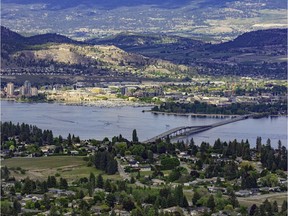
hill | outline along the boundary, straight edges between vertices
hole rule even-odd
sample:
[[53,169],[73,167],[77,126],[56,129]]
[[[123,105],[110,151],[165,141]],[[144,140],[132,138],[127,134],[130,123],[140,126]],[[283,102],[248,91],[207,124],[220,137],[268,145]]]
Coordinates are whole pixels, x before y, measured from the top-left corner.
[[29,37],[25,37],[3,26],[1,26],[1,58],[8,58],[9,54],[13,53],[13,52],[25,49],[28,49],[30,46],[41,45],[49,43],[60,43],[77,44],[81,44],[81,42],[76,41],[69,38],[65,36],[57,34],[47,34],[37,35]]
[[[91,45],[72,40],[64,36],[56,34],[52,34],[38,35],[30,37],[24,37],[4,27],[1,33],[2,45],[4,54],[1,59],[3,69],[14,68],[20,72],[22,67],[29,71],[37,71],[37,73],[45,73],[50,72],[60,74],[102,75],[115,76],[133,76],[151,78],[186,78],[186,73],[193,70],[186,66],[173,64],[168,61],[152,58],[145,57],[139,54],[129,53],[119,48],[112,45]],[[52,65],[53,71],[49,71]]]
[[249,32],[243,34],[239,36],[235,39],[231,41],[224,43],[216,45],[211,46],[210,50],[221,50],[247,48],[247,47],[262,48],[268,46],[287,46],[287,29],[269,29],[265,30],[261,30]]
[[146,34],[126,33],[121,33],[114,36],[109,37],[105,38],[97,38],[85,41],[92,44],[100,45],[102,44],[109,45],[113,45],[123,49],[147,49],[163,47],[167,48],[172,47],[177,48],[181,47],[190,48],[197,46],[203,45],[204,43],[200,41],[191,39],[189,38],[170,35],[160,34]]

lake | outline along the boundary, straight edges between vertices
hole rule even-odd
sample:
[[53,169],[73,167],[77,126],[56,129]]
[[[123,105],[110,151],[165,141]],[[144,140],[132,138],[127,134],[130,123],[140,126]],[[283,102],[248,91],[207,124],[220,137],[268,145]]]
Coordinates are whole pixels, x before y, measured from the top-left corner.
[[[1,121],[11,121],[15,123],[22,122],[35,125],[42,129],[48,129],[52,130],[54,135],[61,135],[66,138],[69,133],[74,134],[82,139],[88,139],[93,138],[98,139],[102,139],[106,137],[111,138],[120,134],[127,139],[131,139],[133,129],[136,129],[140,141],[143,141],[175,127],[192,125],[193,126],[208,125],[216,122],[223,121],[223,119],[215,118],[193,118],[185,116],[181,116],[161,114],[156,115],[149,112],[141,112],[151,108],[147,107],[130,107],[106,108],[82,106],[69,106],[56,103],[19,103],[11,101],[1,101]],[[287,117],[270,117],[259,119],[249,119],[236,122],[193,135],[194,143],[199,144],[203,141],[210,142],[212,145],[217,138],[227,141],[235,139],[239,140],[244,139],[248,139],[252,147],[255,146],[257,136],[261,136],[264,144],[269,137],[273,146],[277,146],[278,140],[281,140],[283,145],[287,145]]]

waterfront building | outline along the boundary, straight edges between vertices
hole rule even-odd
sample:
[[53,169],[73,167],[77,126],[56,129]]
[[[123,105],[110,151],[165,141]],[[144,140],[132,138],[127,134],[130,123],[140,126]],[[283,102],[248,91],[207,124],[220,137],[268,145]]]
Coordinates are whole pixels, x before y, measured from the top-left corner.
[[27,96],[31,96],[31,84],[27,79],[24,83],[23,88],[24,86],[24,95]]
[[13,96],[14,94],[14,83],[9,82],[7,85],[7,96]]
[[31,96],[38,96],[38,89],[36,87],[32,87],[31,90]]
[[19,90],[19,92],[21,96],[25,96],[25,91],[24,86],[21,86]]

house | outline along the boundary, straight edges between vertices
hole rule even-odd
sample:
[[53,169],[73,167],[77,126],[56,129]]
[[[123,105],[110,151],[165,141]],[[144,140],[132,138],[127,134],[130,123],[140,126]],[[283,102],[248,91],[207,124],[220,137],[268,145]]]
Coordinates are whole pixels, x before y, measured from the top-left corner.
[[138,168],[139,166],[139,162],[135,160],[130,160],[129,162],[129,166],[133,168]]
[[235,195],[239,197],[246,197],[252,195],[252,192],[249,190],[242,190],[235,192]]
[[145,165],[147,166],[142,166],[140,167],[140,171],[151,171],[151,166],[149,165]]
[[[114,211],[116,215],[123,216],[130,216],[130,213],[128,211],[116,209]],[[111,211],[108,213],[110,214],[113,212]]]
[[198,207],[194,209],[190,212],[190,215],[194,215],[192,216],[196,215],[199,216],[197,215],[201,215],[206,212],[208,213],[211,212],[210,208],[206,207]]
[[163,209],[163,212],[166,213],[175,213],[181,211],[181,208],[177,206],[173,206],[173,207]]
[[152,179],[152,183],[154,186],[163,185],[165,184],[165,181],[158,179]]
[[71,153],[71,155],[79,155],[79,151],[75,150],[72,150]]
[[223,155],[224,154],[212,153],[211,152],[211,157],[214,158],[218,158],[218,159],[222,157]]

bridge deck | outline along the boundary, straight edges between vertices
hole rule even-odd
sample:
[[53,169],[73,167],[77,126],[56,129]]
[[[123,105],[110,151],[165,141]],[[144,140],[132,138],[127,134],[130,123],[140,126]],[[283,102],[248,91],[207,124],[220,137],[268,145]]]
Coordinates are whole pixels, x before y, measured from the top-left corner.
[[170,135],[175,133],[180,132],[183,130],[187,130],[182,134],[185,136],[186,136],[197,133],[202,132],[209,129],[220,126],[238,121],[245,119],[246,119],[251,115],[243,115],[245,116],[241,116],[234,118],[233,118],[219,122],[210,125],[198,126],[187,126],[177,127],[169,130],[160,134],[145,141],[144,142],[144,143],[155,142],[156,140],[165,138]]

